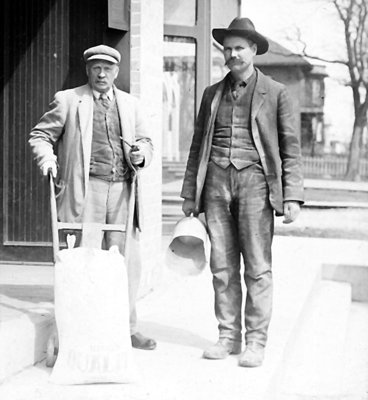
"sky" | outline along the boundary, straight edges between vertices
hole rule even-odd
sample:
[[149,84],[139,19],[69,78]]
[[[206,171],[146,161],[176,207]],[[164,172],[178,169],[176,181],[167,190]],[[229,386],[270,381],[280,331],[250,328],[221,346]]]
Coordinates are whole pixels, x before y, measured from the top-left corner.
[[[300,36],[307,46],[307,53],[327,59],[345,59],[345,48],[342,24],[331,1],[326,0],[242,0],[242,16],[250,18],[253,22],[257,31],[274,40],[293,51],[298,52],[300,45],[297,41],[297,32],[300,31]],[[336,64],[328,64],[310,59],[312,63],[325,65],[329,76],[326,80],[325,121],[327,125],[328,134],[335,139],[346,141],[350,140],[353,121],[353,114],[351,89],[344,85],[348,77],[347,68]]]
[[271,38],[284,44],[288,42],[290,47],[294,46],[291,40],[287,40],[286,37],[291,37],[296,38],[296,28],[300,30],[302,39],[306,42],[309,50],[314,54],[321,55],[325,57],[344,57],[345,53],[340,41],[343,41],[343,27],[337,16],[335,8],[329,0],[243,0],[242,9],[242,15],[250,18],[254,23],[258,31]]

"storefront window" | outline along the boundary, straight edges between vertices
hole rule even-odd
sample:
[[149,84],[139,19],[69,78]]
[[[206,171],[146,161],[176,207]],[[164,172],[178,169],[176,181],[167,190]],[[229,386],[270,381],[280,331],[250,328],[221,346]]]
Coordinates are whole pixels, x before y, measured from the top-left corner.
[[164,69],[163,92],[163,160],[172,161],[185,161],[187,158],[194,130],[195,112],[195,92],[196,68],[195,64],[196,46],[194,39],[165,36],[164,41]]
[[213,43],[212,48],[212,58],[211,79],[211,83],[213,84],[219,81],[225,77],[225,76],[229,71],[229,70],[225,64],[223,52],[222,47],[216,43]]
[[184,0],[186,1],[178,0],[164,0],[164,23],[169,25],[192,26],[196,25],[196,0]]

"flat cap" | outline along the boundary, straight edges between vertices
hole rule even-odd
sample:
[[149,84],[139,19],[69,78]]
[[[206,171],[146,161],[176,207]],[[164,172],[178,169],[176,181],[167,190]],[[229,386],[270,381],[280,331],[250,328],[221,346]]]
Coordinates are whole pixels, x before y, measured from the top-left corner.
[[90,48],[84,51],[83,56],[84,60],[86,63],[93,60],[105,60],[116,64],[120,63],[121,57],[120,53],[115,49],[111,47],[104,45],[99,45]]

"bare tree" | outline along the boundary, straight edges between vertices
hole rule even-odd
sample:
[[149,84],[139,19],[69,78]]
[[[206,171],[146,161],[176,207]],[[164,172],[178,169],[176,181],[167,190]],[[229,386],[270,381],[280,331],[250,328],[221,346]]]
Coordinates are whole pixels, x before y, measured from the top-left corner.
[[354,122],[346,173],[346,179],[353,180],[360,180],[359,170],[363,140],[363,135],[367,125],[368,97],[368,0],[329,0],[334,4],[338,15],[343,25],[346,48],[346,59],[342,60],[331,60],[309,54],[306,50],[305,43],[302,53],[307,57],[327,62],[338,63],[347,66],[349,72],[350,80],[349,84],[352,90],[354,107]]

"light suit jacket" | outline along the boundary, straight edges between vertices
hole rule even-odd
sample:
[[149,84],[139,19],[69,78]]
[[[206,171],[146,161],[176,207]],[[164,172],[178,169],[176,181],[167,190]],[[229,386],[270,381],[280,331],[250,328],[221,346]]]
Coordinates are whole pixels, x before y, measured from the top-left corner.
[[[84,200],[87,192],[89,179],[89,168],[91,152],[93,116],[93,108],[94,102],[92,88],[87,84],[76,88],[60,91],[56,93],[48,111],[42,116],[39,122],[31,131],[29,143],[39,167],[47,160],[57,160],[59,167],[56,185],[59,189],[57,196],[58,214],[59,220],[63,222],[78,222],[83,210]],[[131,144],[138,140],[145,156],[144,168],[151,163],[153,149],[151,140],[148,136],[143,117],[139,108],[137,99],[131,95],[120,90],[114,86],[113,88],[116,99],[122,134],[125,141]],[[139,174],[137,168],[131,164],[129,155],[130,147],[124,142],[123,147],[125,158],[134,176],[132,192],[135,197],[134,202],[135,219],[137,227],[141,230],[142,222],[142,214],[139,210],[141,203],[139,192]]]
[[[303,185],[301,155],[299,142],[295,133],[292,108],[284,85],[276,82],[262,74],[257,68],[257,79],[251,106],[251,129],[257,151],[258,151],[269,189],[269,199],[277,215],[283,215],[283,202],[289,200],[303,202]],[[210,155],[216,116],[227,77],[223,80],[205,89],[197,119],[181,193],[181,197],[195,201],[195,213],[203,212],[202,203],[202,194]]]

